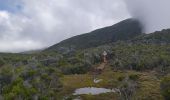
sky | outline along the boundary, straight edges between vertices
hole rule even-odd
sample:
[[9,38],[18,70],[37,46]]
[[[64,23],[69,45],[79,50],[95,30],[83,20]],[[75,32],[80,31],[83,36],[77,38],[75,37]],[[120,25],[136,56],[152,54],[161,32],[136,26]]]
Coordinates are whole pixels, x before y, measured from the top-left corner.
[[38,49],[44,48],[50,46],[59,42],[67,38],[80,34],[89,32],[95,29],[104,27],[112,25],[120,21],[130,17],[130,15],[123,0],[0,0],[0,52],[19,52]]
[[144,28],[143,32],[144,31],[146,33],[150,33],[156,31],[161,31],[159,30],[170,28],[170,12],[169,14],[170,8],[170,0],[125,0],[126,5],[129,12],[132,17],[137,19],[143,24]]
[[138,19],[144,26],[144,32],[148,33],[163,29],[170,28],[170,15],[169,11],[170,7],[170,0],[0,0],[0,52],[20,52],[24,51],[40,49],[48,47],[73,36],[89,32],[99,28],[109,26],[131,17]]

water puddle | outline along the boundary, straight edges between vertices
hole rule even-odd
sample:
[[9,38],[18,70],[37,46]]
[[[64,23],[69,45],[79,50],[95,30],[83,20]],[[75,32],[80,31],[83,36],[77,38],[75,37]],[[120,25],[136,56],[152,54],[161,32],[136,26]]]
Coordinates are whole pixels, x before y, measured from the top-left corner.
[[120,91],[117,89],[111,89],[101,88],[89,87],[85,87],[87,88],[82,88],[76,89],[74,93],[72,94],[74,95],[78,95],[87,94],[96,95],[104,93],[115,92],[113,93]]

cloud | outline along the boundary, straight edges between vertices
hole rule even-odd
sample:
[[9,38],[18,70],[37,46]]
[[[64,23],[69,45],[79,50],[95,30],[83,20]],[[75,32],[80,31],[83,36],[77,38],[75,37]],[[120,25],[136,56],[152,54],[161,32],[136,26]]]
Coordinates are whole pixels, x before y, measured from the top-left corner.
[[89,0],[91,1],[83,0],[7,0],[8,2],[3,1],[5,0],[0,0],[1,3],[0,6],[0,51],[5,52],[18,52],[27,50],[38,49],[46,47],[52,45],[72,36],[91,31],[95,29],[110,25],[111,25],[122,20],[130,17],[126,9],[126,6],[123,0]]
[[170,15],[169,11],[170,7],[169,4],[170,6],[170,1],[168,0],[125,0],[125,1],[132,16],[138,19],[143,23],[144,27],[145,27],[144,32],[148,33],[161,30],[164,29],[170,28],[170,24],[169,19],[170,21]]

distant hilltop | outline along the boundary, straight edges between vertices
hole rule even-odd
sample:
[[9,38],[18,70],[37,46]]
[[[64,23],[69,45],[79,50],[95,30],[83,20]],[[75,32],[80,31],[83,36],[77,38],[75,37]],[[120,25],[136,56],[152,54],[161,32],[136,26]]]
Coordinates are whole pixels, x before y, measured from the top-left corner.
[[126,40],[131,39],[137,36],[142,34],[142,26],[139,21],[138,21],[135,19],[127,19],[125,20],[120,22],[114,25],[107,27],[99,29],[96,30],[89,33],[87,33],[80,35],[75,36],[71,38],[65,40],[46,49],[45,51],[57,50],[70,49],[84,49],[88,48],[95,47],[106,44],[120,40]]

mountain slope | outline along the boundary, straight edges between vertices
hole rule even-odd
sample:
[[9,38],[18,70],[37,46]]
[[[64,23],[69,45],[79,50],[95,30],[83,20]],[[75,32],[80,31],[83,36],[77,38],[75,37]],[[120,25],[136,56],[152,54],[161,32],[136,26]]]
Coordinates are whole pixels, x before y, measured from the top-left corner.
[[145,43],[150,44],[169,44],[170,42],[170,29],[165,29],[161,31],[157,31],[153,33],[147,34],[145,34],[138,36],[131,40],[131,42],[136,43],[143,43],[147,44]]
[[71,38],[65,40],[57,44],[52,46],[47,49],[46,50],[46,51],[51,50],[58,50],[62,48],[66,48],[83,49],[93,47],[94,47],[105,44],[113,42],[120,40],[127,40],[132,38],[136,36],[141,34],[142,33],[142,29],[141,25],[137,20],[133,19],[128,19],[123,21],[122,21],[112,26],[107,27],[96,30],[89,33],[88,33],[81,35],[75,36]]

